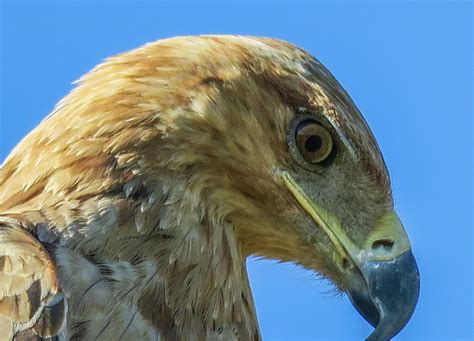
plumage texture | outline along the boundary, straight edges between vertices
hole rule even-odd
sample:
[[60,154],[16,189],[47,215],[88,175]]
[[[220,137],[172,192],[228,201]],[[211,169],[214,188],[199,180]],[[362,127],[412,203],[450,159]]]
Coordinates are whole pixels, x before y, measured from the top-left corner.
[[[310,224],[290,194],[283,191],[275,170],[282,167],[292,167],[286,142],[287,128],[296,110],[324,110],[358,163],[351,175],[353,182],[337,200],[362,211],[381,210],[391,204],[387,175],[376,144],[366,124],[345,92],[322,65],[306,53],[285,42],[264,38],[217,36],[177,38],[159,41],[109,59],[82,78],[75,89],[59,103],[53,112],[13,150],[3,165],[0,176],[0,340],[10,340],[14,334],[77,340],[238,340],[259,339],[259,332],[245,266],[246,256],[253,255],[295,262],[329,277],[343,289],[329,259],[321,256],[328,239],[316,229],[291,230],[291,224]],[[361,192],[370,192],[371,200],[360,204],[352,197]],[[342,172],[332,176],[345,182]],[[329,192],[336,184],[320,190]],[[13,305],[13,296],[22,304]]]

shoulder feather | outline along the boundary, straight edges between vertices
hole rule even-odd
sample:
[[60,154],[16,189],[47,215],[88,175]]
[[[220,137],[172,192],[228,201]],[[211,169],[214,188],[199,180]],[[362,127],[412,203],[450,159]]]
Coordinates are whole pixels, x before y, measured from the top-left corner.
[[58,285],[56,267],[43,245],[19,224],[15,224],[9,219],[0,218],[0,341],[6,340],[21,339],[23,335],[28,334],[27,339],[32,340],[58,336],[62,331],[66,316],[66,303]]

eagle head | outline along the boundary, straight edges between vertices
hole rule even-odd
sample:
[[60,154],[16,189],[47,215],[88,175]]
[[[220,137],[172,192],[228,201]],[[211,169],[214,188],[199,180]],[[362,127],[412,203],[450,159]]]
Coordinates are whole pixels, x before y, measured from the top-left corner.
[[222,264],[220,286],[225,287],[234,280],[232,269],[251,255],[298,264],[327,278],[348,295],[357,310],[376,328],[368,339],[385,340],[399,333],[413,313],[419,293],[419,275],[407,235],[393,207],[389,176],[378,145],[365,120],[346,92],[325,67],[308,53],[285,42],[264,38],[229,36],[201,36],[176,38],[159,41],[109,59],[81,79],[77,88],[61,102],[50,116],[14,151],[5,164],[4,174],[23,173],[34,163],[35,175],[29,175],[25,185],[3,183],[2,190],[17,193],[4,201],[4,209],[23,204],[57,206],[61,201],[92,197],[122,190],[138,204],[129,208],[138,232],[165,236],[154,244],[167,257],[160,267],[183,263],[182,269],[217,276],[212,270],[188,267],[206,254],[207,266],[214,269]]

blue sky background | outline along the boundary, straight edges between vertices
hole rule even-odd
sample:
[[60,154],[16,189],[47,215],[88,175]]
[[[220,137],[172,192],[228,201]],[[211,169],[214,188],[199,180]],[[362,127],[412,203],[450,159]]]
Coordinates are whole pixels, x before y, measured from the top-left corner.
[[[410,237],[420,268],[422,283],[420,300],[412,320],[396,339],[401,340],[473,340],[473,286],[472,119],[473,115],[472,46],[472,5],[468,2],[384,2],[380,1],[364,2],[214,2],[94,2],[89,1],[63,2],[1,1],[0,160],[4,159],[13,146],[44,117],[71,88],[71,83],[106,57],[160,38],[186,34],[229,33],[276,37],[290,41],[312,53],[328,67],[353,97],[374,131],[383,152],[392,177],[396,206]],[[310,273],[294,266],[264,261],[249,261],[249,272],[264,340],[288,340],[335,339],[360,340],[373,330],[354,310],[346,297],[332,297],[327,286]]]

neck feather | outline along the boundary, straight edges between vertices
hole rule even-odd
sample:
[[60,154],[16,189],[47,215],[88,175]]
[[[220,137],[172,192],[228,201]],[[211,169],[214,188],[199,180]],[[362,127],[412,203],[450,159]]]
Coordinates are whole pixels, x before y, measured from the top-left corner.
[[141,313],[161,334],[182,339],[209,339],[223,337],[227,339],[260,339],[254,306],[246,271],[246,258],[239,246],[232,226],[224,218],[209,214],[209,207],[213,206],[214,213],[220,210],[188,190],[187,183],[166,181],[148,184],[141,180],[135,179],[128,182],[117,192],[90,198],[84,201],[71,200],[53,208],[17,214],[32,222],[39,236],[48,241],[54,240],[88,259],[93,255],[99,262],[128,262],[133,265],[153,261],[156,265],[157,273],[152,280],[146,278],[147,283],[140,285],[141,294],[137,304]]

